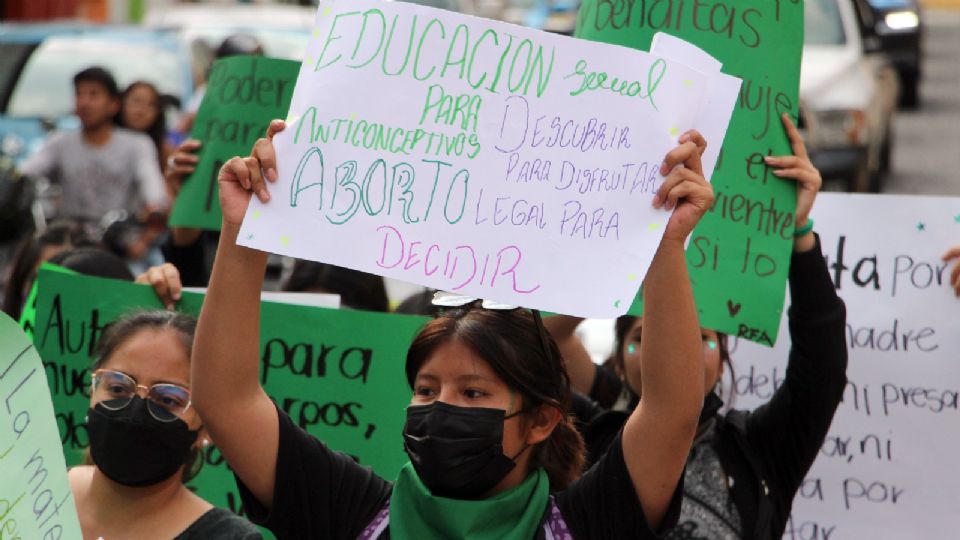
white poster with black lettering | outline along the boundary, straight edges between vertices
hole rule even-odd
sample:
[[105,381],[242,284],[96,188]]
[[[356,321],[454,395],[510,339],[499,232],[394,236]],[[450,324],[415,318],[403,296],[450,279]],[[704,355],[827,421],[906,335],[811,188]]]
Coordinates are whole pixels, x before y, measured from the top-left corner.
[[[960,244],[960,198],[872,195],[821,194],[813,214],[834,283],[847,306],[847,338],[849,350],[848,384],[829,434],[794,503],[793,514],[783,538],[792,539],[952,539],[960,536],[957,518],[960,514],[960,414],[957,397],[960,390],[960,301],[949,286],[952,265],[941,258],[952,245]],[[785,321],[775,350],[740,340],[733,352],[736,375],[735,408],[752,409],[766,400],[783,380],[790,343]]]

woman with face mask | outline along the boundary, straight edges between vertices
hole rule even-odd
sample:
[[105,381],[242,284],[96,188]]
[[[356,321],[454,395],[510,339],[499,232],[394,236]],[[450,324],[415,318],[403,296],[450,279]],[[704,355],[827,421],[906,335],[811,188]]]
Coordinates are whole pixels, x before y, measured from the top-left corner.
[[76,466],[69,471],[69,478],[85,539],[254,539],[262,537],[252,524],[228,511],[216,508],[187,489],[183,483],[199,471],[202,447],[209,441],[191,401],[190,384],[190,354],[196,321],[191,317],[171,311],[146,311],[125,316],[109,326],[98,343],[97,355],[92,371],[91,403],[87,420],[92,465]]
[[[280,538],[383,539],[572,539],[653,538],[676,519],[679,481],[702,401],[703,368],[696,314],[684,258],[683,241],[712,202],[712,192],[702,175],[697,133],[690,133],[666,158],[662,172],[668,175],[653,204],[675,209],[646,279],[646,302],[659,313],[647,321],[659,334],[642,345],[649,360],[642,367],[648,390],[605,457],[581,477],[582,442],[568,420],[569,384],[559,353],[535,313],[468,299],[442,302],[456,308],[427,324],[413,341],[406,358],[406,383],[413,390],[402,441],[410,462],[391,483],[303,431],[269,399],[259,384],[259,295],[268,254],[235,245],[238,231],[251,196],[268,201],[267,182],[276,180],[276,159],[271,139],[285,124],[275,120],[248,158],[232,158],[221,171],[222,236],[195,343],[193,373],[195,405],[237,477],[245,507],[256,522],[263,523]],[[379,411],[381,415],[402,414],[398,411]]]
[[[784,381],[771,381],[771,401],[753,411],[732,410],[721,415],[721,390],[725,364],[732,371],[726,336],[704,327],[700,330],[706,392],[696,437],[687,462],[684,480],[684,500],[678,527],[666,536],[671,540],[691,539],[780,539],[785,529],[795,495],[822,445],[846,385],[845,309],[834,288],[809,216],[822,179],[808,158],[802,139],[786,114],[782,119],[795,155],[766,158],[777,176],[798,181],[795,238],[789,274],[791,305],[789,312],[791,351]],[[642,344],[657,335],[647,322],[655,314],[653,306],[646,306],[644,318],[624,316],[616,321],[616,346],[613,357],[615,376],[593,364],[573,331],[581,320],[567,317],[549,318],[546,323],[564,353],[573,386],[600,404],[599,410],[584,406],[577,413],[590,417],[578,419],[588,446],[588,461],[595,460],[606,451],[616,433],[647,392],[647,379],[641,368],[648,353]]]

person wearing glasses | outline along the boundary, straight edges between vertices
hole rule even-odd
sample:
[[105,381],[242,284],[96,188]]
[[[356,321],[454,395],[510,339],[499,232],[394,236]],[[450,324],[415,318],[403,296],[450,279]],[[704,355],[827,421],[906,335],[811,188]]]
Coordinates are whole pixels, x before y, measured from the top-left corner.
[[[652,204],[674,210],[645,281],[645,304],[657,313],[646,320],[656,334],[643,342],[645,394],[609,452],[590,471],[582,472],[583,444],[569,417],[570,388],[563,361],[535,312],[466,299],[439,299],[449,310],[421,328],[406,354],[406,383],[413,392],[401,441],[411,461],[389,482],[300,429],[269,398],[259,384],[259,309],[267,254],[236,245],[237,235],[251,196],[268,201],[268,182],[277,179],[272,137],[286,126],[277,119],[253,148],[251,157],[230,159],[218,175],[223,216],[221,241],[199,323],[192,369],[195,407],[234,472],[250,519],[267,527],[279,538],[371,539],[570,539],[655,538],[675,522],[680,498],[678,486],[702,402],[704,380],[698,322],[684,256],[684,240],[713,202],[712,188],[703,178],[700,156],[705,142],[692,131],[666,156],[661,173],[668,175]],[[378,411],[385,416],[402,411]]]
[[[701,357],[705,367],[705,394],[697,434],[685,469],[683,506],[678,526],[665,537],[671,540],[734,538],[771,540],[782,538],[791,511],[793,498],[818,454],[846,386],[847,350],[845,336],[846,310],[835,289],[809,216],[822,183],[820,175],[809,159],[803,140],[786,114],[781,118],[795,155],[766,158],[776,177],[797,180],[796,228],[789,273],[791,305],[789,312],[791,350],[784,380],[770,383],[770,402],[752,411],[733,410],[720,414],[723,403],[719,393],[725,365],[732,369],[726,336],[708,328],[701,329]],[[616,321],[614,361],[618,377],[593,364],[574,331],[581,320],[561,315],[545,321],[564,354],[574,387],[608,410],[588,412],[589,418],[578,418],[588,447],[588,462],[599,459],[648,390],[646,373],[641,370],[649,352],[642,346],[658,332],[647,323],[657,313],[648,304],[644,317],[623,316]]]
[[99,342],[92,373],[91,404],[87,419],[91,465],[80,465],[69,470],[69,479],[85,539],[258,539],[262,536],[252,524],[228,511],[216,508],[187,489],[184,483],[197,473],[202,462],[201,450],[209,441],[190,399],[190,353],[196,322],[192,317],[175,312],[158,310],[132,313],[107,326]]

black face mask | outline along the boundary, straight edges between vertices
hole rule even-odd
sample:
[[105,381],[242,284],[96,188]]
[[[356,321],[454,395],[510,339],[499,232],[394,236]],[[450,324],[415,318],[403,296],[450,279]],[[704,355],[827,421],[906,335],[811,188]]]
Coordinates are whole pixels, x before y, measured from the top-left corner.
[[146,402],[136,395],[129,405],[119,410],[109,410],[99,403],[88,411],[87,429],[89,434],[91,457],[99,469],[111,480],[126,486],[145,486],[158,483],[172,476],[189,460],[192,446],[198,437],[198,431],[190,431],[186,422],[178,418],[170,422],[162,422],[154,418],[148,410]]
[[488,492],[506,476],[515,466],[514,460],[504,455],[502,446],[504,421],[515,416],[521,412],[506,416],[502,409],[460,407],[437,401],[428,405],[407,407],[407,422],[404,428],[404,447],[419,477],[426,487],[436,496],[461,499],[476,499]]

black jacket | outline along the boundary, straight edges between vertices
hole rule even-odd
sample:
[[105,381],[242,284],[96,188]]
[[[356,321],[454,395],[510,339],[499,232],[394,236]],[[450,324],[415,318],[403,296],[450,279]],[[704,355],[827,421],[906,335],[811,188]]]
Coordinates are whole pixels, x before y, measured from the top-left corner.
[[[716,416],[714,444],[727,477],[733,478],[732,496],[741,518],[743,539],[777,540],[781,538],[791,511],[793,499],[809,469],[818,455],[846,386],[847,351],[845,337],[846,308],[836,293],[821,252],[818,238],[814,251],[793,254],[789,276],[792,304],[788,313],[792,344],[785,379],[769,402],[752,411],[735,410]],[[626,412],[608,411],[596,416],[583,424],[589,460],[600,456],[628,416]],[[581,403],[581,410],[588,414],[589,408]]]

